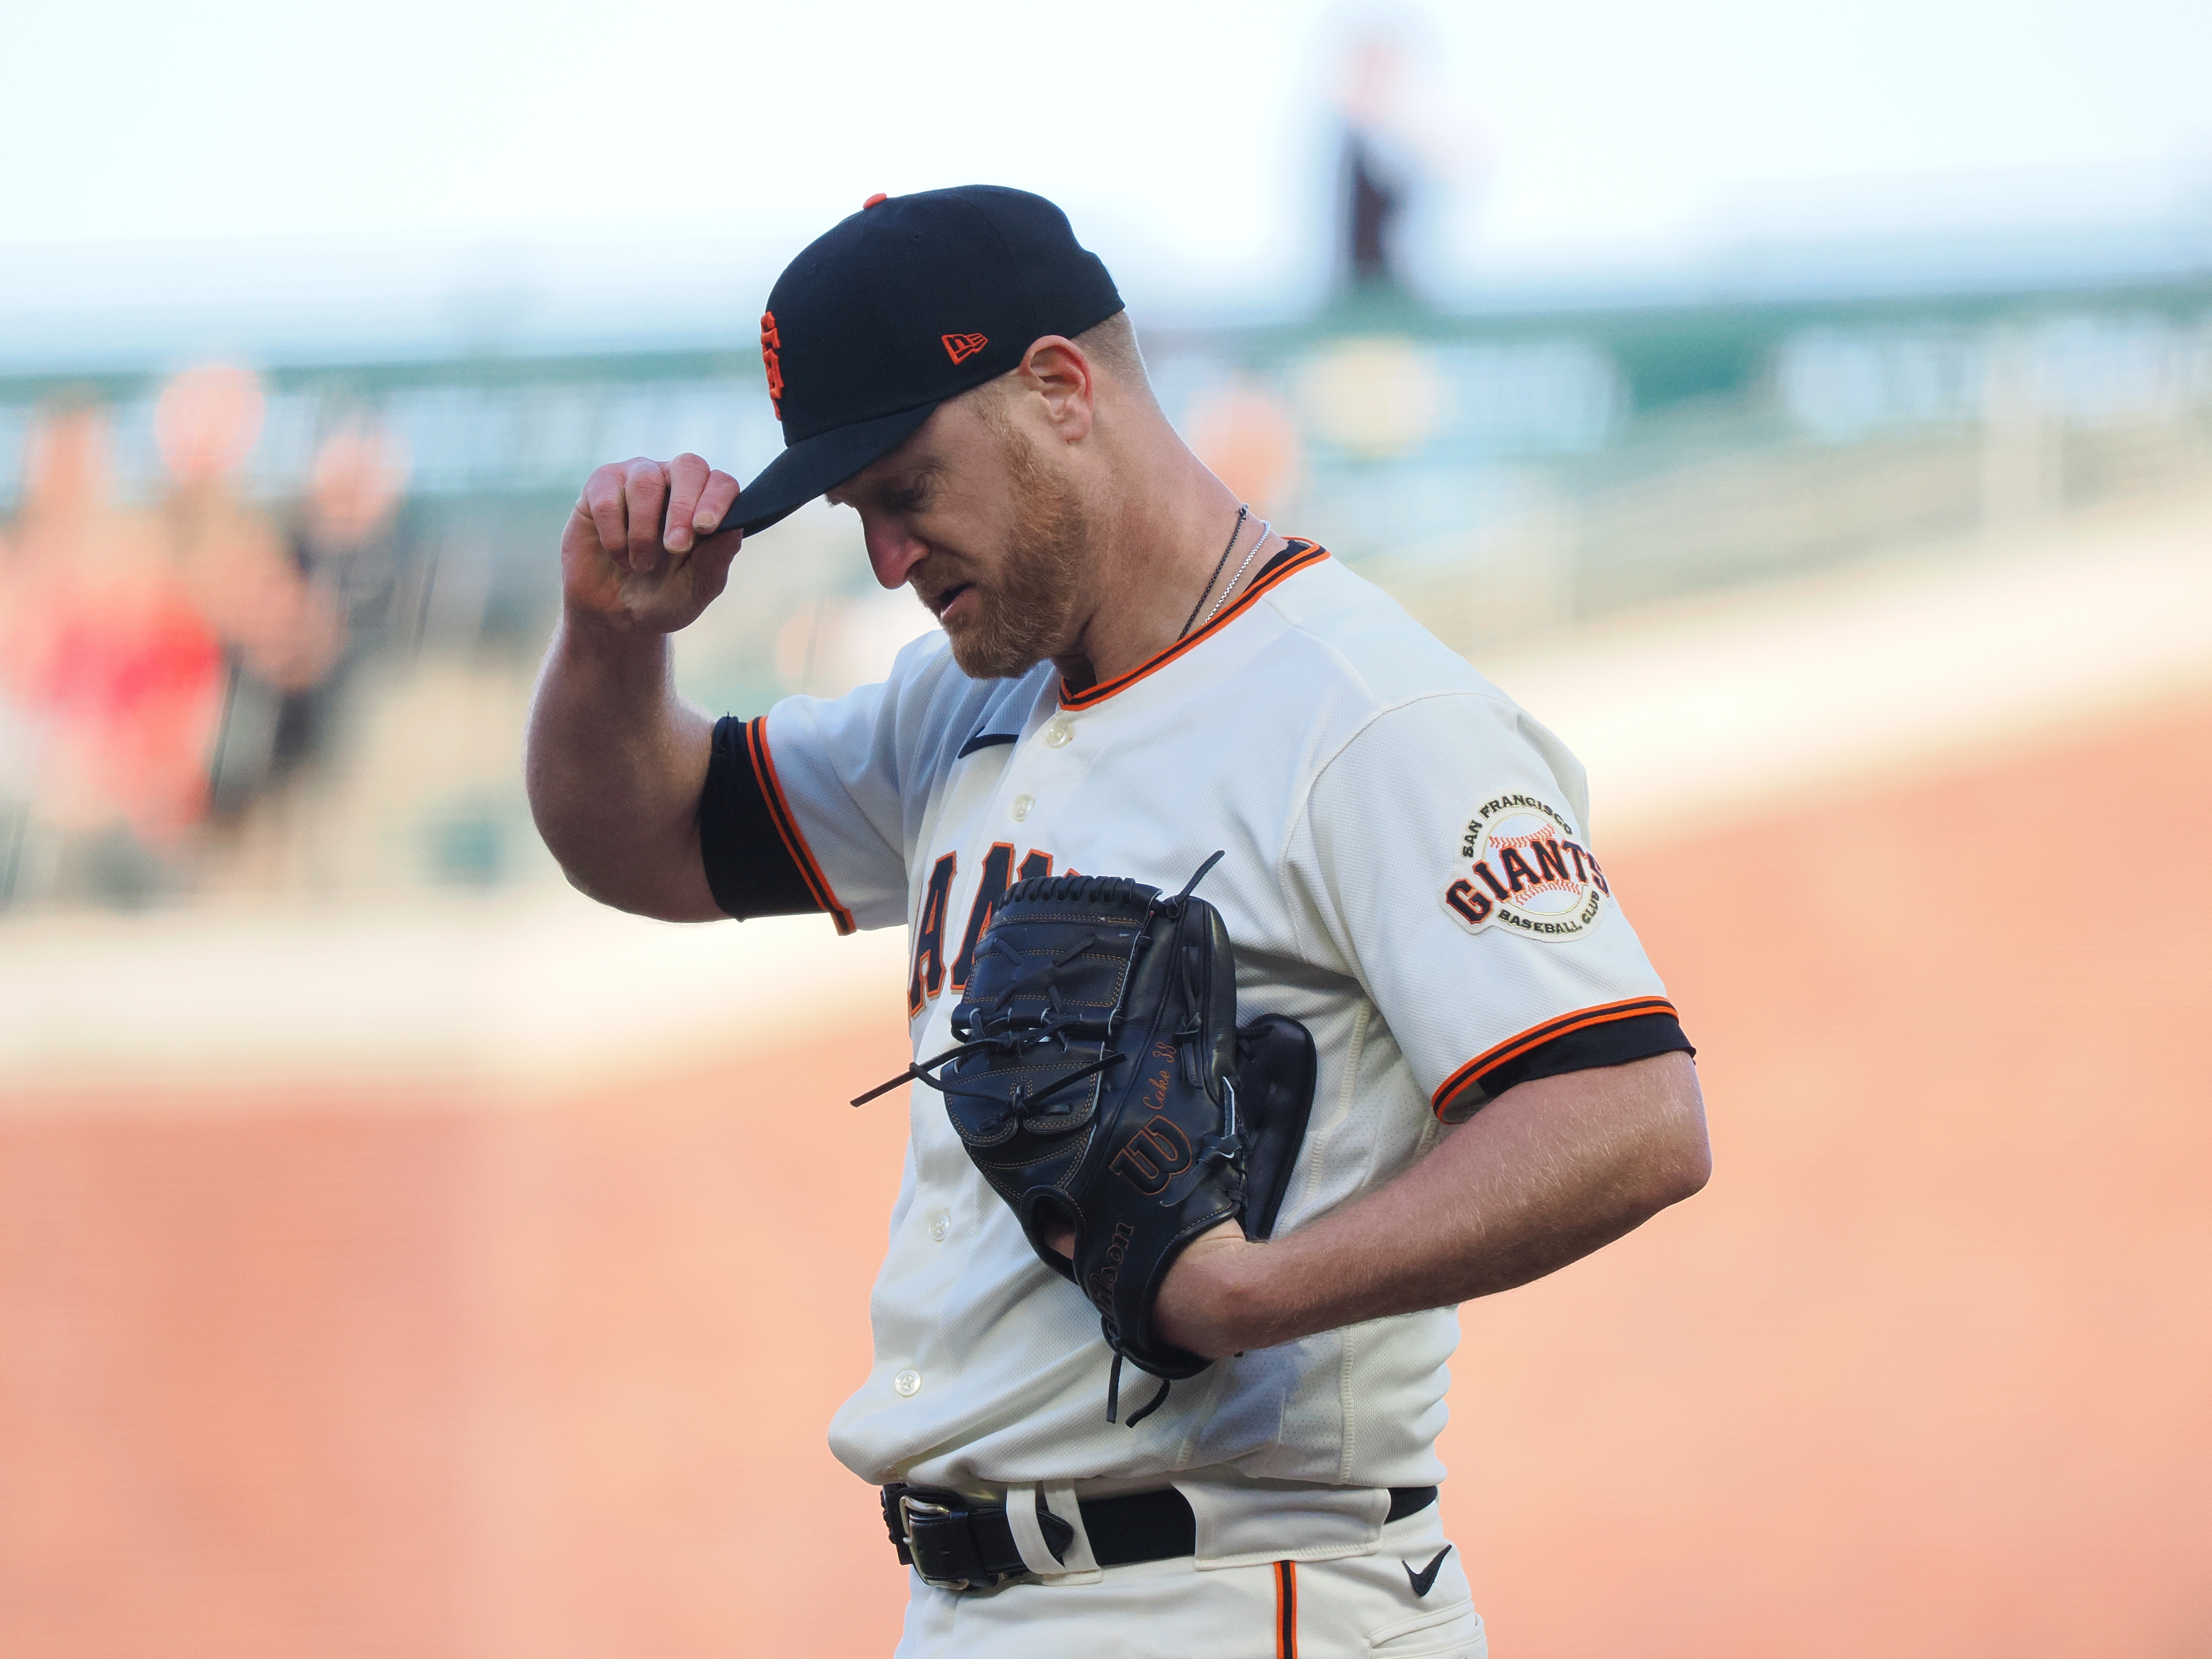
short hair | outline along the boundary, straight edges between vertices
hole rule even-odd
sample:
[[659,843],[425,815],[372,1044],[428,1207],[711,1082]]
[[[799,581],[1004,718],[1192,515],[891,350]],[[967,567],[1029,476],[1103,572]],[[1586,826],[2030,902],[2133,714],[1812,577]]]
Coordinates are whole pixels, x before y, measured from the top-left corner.
[[1103,366],[1110,374],[1131,390],[1149,397],[1151,393],[1148,374],[1132,323],[1125,308],[1117,312],[1075,337],[1075,343],[1095,362]]
[[[1108,377],[1155,409],[1158,406],[1133,326],[1125,310],[1117,312],[1073,337],[1073,342],[1096,368],[1103,369]],[[1017,371],[1011,370],[960,396],[975,400],[976,409],[987,424],[1003,437],[1012,429],[1002,400],[1012,389]]]

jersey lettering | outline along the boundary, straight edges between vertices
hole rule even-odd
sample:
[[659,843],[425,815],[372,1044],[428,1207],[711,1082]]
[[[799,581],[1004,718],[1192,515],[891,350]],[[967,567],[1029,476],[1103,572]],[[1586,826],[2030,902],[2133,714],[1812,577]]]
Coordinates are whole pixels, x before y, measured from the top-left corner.
[[[948,970],[945,965],[948,921],[957,865],[956,854],[945,854],[933,866],[915,933],[914,958],[908,989],[909,1017],[921,1014],[928,1001],[939,996],[947,979],[955,991],[963,988],[973,969],[977,945],[1016,877],[1012,843],[998,842],[986,854],[961,945]],[[1021,859],[1018,879],[1050,876],[1054,859],[1049,853],[1032,848]]]
[[1469,882],[1463,878],[1455,881],[1446,891],[1445,902],[1470,926],[1478,926],[1489,917],[1494,907],[1489,897],[1474,889]]
[[1570,842],[1570,846],[1583,859],[1587,860],[1590,878],[1601,891],[1610,896],[1610,887],[1606,877],[1595,854]]
[[[958,955],[951,969],[950,982],[955,990],[963,988],[973,968],[976,947],[996,908],[1004,899],[1011,884],[1013,850],[1012,843],[994,842],[985,860]],[[1032,849],[1023,858],[1018,872],[1021,879],[1050,875],[1053,859],[1051,854]]]
[[949,852],[939,860],[933,870],[915,931],[915,955],[908,998],[910,1017],[921,1013],[927,999],[939,995],[944,975],[944,945],[945,920],[957,862],[957,854]]
[[1506,876],[1508,894],[1517,893],[1525,886],[1536,884],[1540,880],[1536,871],[1530,866],[1516,848],[1509,846],[1502,848],[1502,866]]
[[951,984],[956,991],[964,987],[974,964],[976,945],[998,903],[1002,901],[1009,886],[1013,858],[1012,844],[1002,842],[994,843],[986,854],[959,952],[951,969]]
[[1581,938],[1601,921],[1609,890],[1594,857],[1571,838],[1571,826],[1565,816],[1540,799],[1513,793],[1489,800],[1468,821],[1459,847],[1462,870],[1438,892],[1444,908],[1471,933],[1497,927],[1534,940],[1562,941]]
[[1563,849],[1560,844],[1549,836],[1540,836],[1530,843],[1530,849],[1537,854],[1541,878],[1563,882],[1570,880]]

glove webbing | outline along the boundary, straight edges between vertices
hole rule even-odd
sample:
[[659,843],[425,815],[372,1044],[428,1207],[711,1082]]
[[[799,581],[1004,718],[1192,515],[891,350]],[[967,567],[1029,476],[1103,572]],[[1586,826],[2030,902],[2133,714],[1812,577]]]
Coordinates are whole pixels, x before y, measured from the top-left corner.
[[[1024,1032],[1013,1032],[1009,1023],[994,1030],[988,1016],[982,1023],[984,1036],[971,1038],[967,1030],[954,1032],[968,1040],[928,1060],[915,1062],[893,1078],[852,1100],[855,1108],[909,1080],[921,1081],[943,1093],[961,1093],[974,1097],[994,1097],[977,1091],[952,1089],[927,1074],[941,1066],[988,1048],[1012,1056],[1048,1039],[1066,1045],[1064,1026],[1079,1021],[1061,1019],[1056,986],[1047,984],[1047,1012],[1036,1026]],[[1000,1013],[1035,974],[1058,972],[1100,942],[1094,931],[1054,957],[1020,970],[994,1000],[989,1013]],[[1193,1011],[1172,1035],[1186,1050],[1186,1070],[1194,1086],[1199,1083],[1196,1057],[1187,1046],[1203,1031],[1198,1007],[1197,962],[1188,951],[1181,964],[1186,1000]],[[1207,857],[1174,897],[1162,900],[1156,893],[1147,901],[1147,912],[1179,919],[1183,904],[1212,867],[1226,854],[1224,848]],[[1055,1079],[1047,1089],[1032,1093],[1018,1085],[1011,1103],[1018,1111],[1024,1102],[1032,1104],[1070,1083],[1103,1069],[1122,1055],[1113,1054]],[[1009,950],[1002,939],[988,938],[978,957]],[[1110,1042],[1122,1012],[1118,1006],[1107,1016],[1105,1038]],[[1130,884],[1118,878],[1094,878],[1097,885],[1120,890]],[[1026,881],[1016,884],[1005,902],[1025,896]]]
[[[988,1091],[957,1088],[929,1074],[944,1065],[988,1049],[1012,1057],[1050,1041],[1066,1049],[1067,1028],[1083,1024],[1083,1016],[1066,1016],[1060,1004],[1057,986],[1046,985],[1047,1009],[1036,1024],[1021,1031],[1012,1028],[1010,1013],[994,1026],[988,1016],[981,1022],[982,1035],[969,1036],[975,1024],[954,1033],[968,1039],[928,1060],[914,1062],[895,1077],[853,1099],[855,1108],[909,1080],[919,1081],[941,1092],[977,1098],[998,1098]],[[1012,979],[993,1002],[988,1014],[1000,1015],[1034,974],[1057,972],[1098,944],[1100,936],[1094,931],[1056,957],[1030,966]],[[1073,1082],[1099,1072],[1127,1056],[1111,1049],[1101,1059],[1066,1072],[1042,1090],[1032,1090],[1028,1084],[1017,1084],[1007,1103],[1018,1114]],[[1003,939],[993,938],[978,951],[978,957],[1008,950]],[[1107,1017],[1105,1037],[1109,1042],[1121,1015],[1118,1007]]]

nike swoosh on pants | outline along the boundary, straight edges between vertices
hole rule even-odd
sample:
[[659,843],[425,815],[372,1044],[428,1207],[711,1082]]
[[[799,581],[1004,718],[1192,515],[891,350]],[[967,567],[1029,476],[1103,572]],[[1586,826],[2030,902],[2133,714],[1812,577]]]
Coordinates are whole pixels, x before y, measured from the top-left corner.
[[1453,1547],[1447,1543],[1425,1568],[1417,1572],[1409,1564],[1401,1561],[1407,1574],[1410,1587],[1417,1598],[1425,1598],[1432,1587],[1441,1565]]

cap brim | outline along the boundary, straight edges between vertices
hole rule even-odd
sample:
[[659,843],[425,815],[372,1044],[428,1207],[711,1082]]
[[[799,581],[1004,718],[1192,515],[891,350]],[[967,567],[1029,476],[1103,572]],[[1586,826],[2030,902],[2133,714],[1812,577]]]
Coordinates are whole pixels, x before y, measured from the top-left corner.
[[748,536],[775,525],[813,498],[846,481],[893,449],[927,421],[939,405],[936,402],[831,430],[788,447],[740,491],[732,520]]

